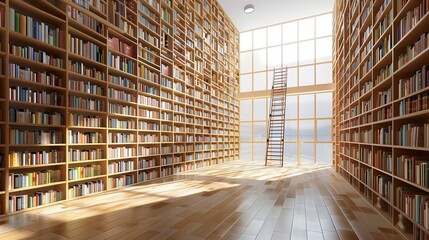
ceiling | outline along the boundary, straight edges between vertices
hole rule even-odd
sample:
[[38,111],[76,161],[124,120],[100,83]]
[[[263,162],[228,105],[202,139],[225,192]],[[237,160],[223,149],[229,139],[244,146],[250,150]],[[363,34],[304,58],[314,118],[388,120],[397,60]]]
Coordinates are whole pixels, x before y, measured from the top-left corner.
[[[333,4],[334,0],[258,0],[218,0],[224,10],[240,32],[285,22],[332,11],[333,9]],[[250,14],[244,13],[244,6],[248,4],[253,4],[255,8],[254,12]]]

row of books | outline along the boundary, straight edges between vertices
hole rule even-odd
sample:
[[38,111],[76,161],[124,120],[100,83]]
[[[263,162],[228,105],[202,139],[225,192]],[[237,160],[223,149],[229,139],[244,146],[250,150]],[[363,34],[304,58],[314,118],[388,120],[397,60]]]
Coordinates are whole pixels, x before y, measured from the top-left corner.
[[141,156],[147,156],[156,155],[160,153],[160,148],[158,147],[144,147],[140,146],[138,149],[138,155]]
[[157,166],[156,162],[157,161],[153,158],[149,159],[140,159],[138,163],[139,169],[149,168]]
[[103,143],[103,136],[101,133],[97,132],[84,132],[69,130],[69,143],[74,144],[94,143]]
[[392,144],[392,126],[388,125],[390,126],[380,128],[376,130],[376,134],[375,143],[378,144],[385,144],[389,145]]
[[121,187],[128,185],[134,184],[135,182],[135,180],[134,175],[124,175],[126,176],[122,176],[111,178],[109,178],[109,182],[108,185],[109,189]]
[[9,27],[11,31],[17,32],[35,39],[48,44],[64,49],[64,30],[41,21],[32,17],[23,14],[10,7],[9,10]]
[[136,73],[136,62],[130,59],[122,57],[123,56],[116,55],[109,51],[107,59],[108,65],[109,66],[124,72],[135,75]]
[[[399,25],[396,30],[396,37],[398,43],[402,38],[404,36],[414,27],[419,23],[420,19],[422,19],[429,10],[429,1],[427,0],[422,0],[420,4],[411,10],[407,12],[407,14],[399,21]],[[402,5],[402,3],[399,3],[398,7]]]
[[427,123],[408,123],[410,124],[405,124],[400,127],[396,134],[396,139],[398,139],[398,145],[403,146],[418,147],[422,147],[429,148],[429,124]]
[[139,182],[143,182],[151,180],[157,178],[159,178],[159,171],[157,170],[148,170],[146,171],[142,171],[138,173],[138,180]]
[[400,101],[399,104],[399,116],[401,116],[412,113],[422,111],[429,109],[429,94],[427,91],[426,93],[420,94],[411,97]]
[[392,88],[389,88],[389,89],[382,91],[378,92],[375,100],[376,100],[375,105],[375,107],[378,107],[386,104],[391,102],[392,100]]
[[61,171],[59,170],[41,170],[43,171],[24,173],[9,173],[9,190],[17,189],[21,188],[25,188],[42,185],[53,183],[61,181]]
[[13,107],[9,109],[9,121],[15,123],[28,123],[32,124],[51,125],[63,125],[64,123],[64,117],[61,113],[55,112],[40,112],[28,109],[21,109],[13,108]]
[[104,111],[105,100],[96,99],[92,99],[70,95],[69,98],[69,107],[72,108],[87,110],[91,110],[100,112]]
[[110,128],[123,129],[136,129],[136,121],[132,120],[124,120],[113,118],[109,118],[109,126]]
[[404,213],[419,224],[423,226],[427,230],[429,230],[429,196],[423,195],[414,189],[409,187],[397,187],[395,192],[396,204],[399,209]]
[[90,160],[95,160],[104,159],[105,157],[105,151],[102,149],[95,148],[93,149],[82,149],[76,148],[78,149],[69,148],[68,151],[68,160],[71,162],[83,161]]
[[30,166],[47,164],[60,163],[65,161],[65,156],[63,150],[52,149],[54,150],[32,152],[28,151],[10,151],[8,155],[9,155],[9,167],[15,167]]
[[98,79],[104,81],[105,79],[105,73],[94,67],[90,67],[81,62],[76,62],[68,60],[68,70],[78,74],[93,78]]
[[64,60],[61,58],[59,58],[54,55],[41,50],[37,50],[30,46],[26,46],[24,47],[11,44],[10,43],[9,49],[9,53],[12,55],[23,58],[33,61],[45,64],[59,68],[64,68]]
[[98,21],[84,13],[73,7],[69,5],[67,7],[67,12],[68,16],[76,21],[81,24],[98,33],[102,35],[104,35],[104,25],[102,24]]
[[136,143],[136,136],[135,134],[127,133],[113,132],[115,133],[109,132],[108,135],[108,142],[111,143]]
[[91,6],[96,9],[100,12],[106,15],[107,11],[107,7],[106,3],[102,0],[70,0],[73,2],[86,9],[87,10],[91,10],[90,7]]
[[108,79],[109,77],[109,83],[111,83],[124,87],[134,90],[136,89],[136,84],[131,80],[125,77],[120,76],[116,76],[109,74]]
[[110,49],[116,51],[133,58],[136,58],[136,53],[135,46],[131,44],[128,44],[125,42],[116,37],[109,37],[107,41],[107,45],[109,48]]
[[48,191],[42,191],[44,192],[39,191],[35,192],[33,196],[27,194],[21,195],[10,195],[8,200],[9,206],[9,210],[8,208],[9,213],[11,213],[34,207],[51,203],[63,200],[64,198],[62,191],[50,190]]
[[102,127],[102,121],[100,117],[98,116],[91,116],[83,115],[79,114],[69,113],[69,126],[73,126],[90,127]]
[[[122,146],[124,147],[113,147],[115,148],[109,147],[108,152],[108,158],[110,159],[115,158],[119,158],[132,157],[137,156],[137,149],[133,147],[128,147]],[[141,155],[140,153],[139,155]]]
[[9,87],[9,99],[15,101],[25,102],[56,106],[65,106],[65,97],[61,93],[55,92],[50,92],[42,90],[35,90],[20,86]]
[[150,33],[146,31],[140,27],[139,26],[138,32],[138,36],[139,38],[144,40],[149,43],[154,47],[158,49],[159,47],[159,38],[153,34]]
[[393,161],[392,154],[393,153],[380,150],[376,150],[374,154],[374,167],[391,173],[393,172]]
[[[45,71],[41,71],[33,70],[29,67],[24,67],[14,63],[10,63],[9,66],[9,77],[18,79],[23,80],[39,83],[52,86],[62,87],[64,86],[63,81],[61,77],[53,73],[49,73]],[[2,62],[0,62],[0,66],[2,66]]]
[[94,181],[88,182],[82,184],[78,184],[68,188],[68,196],[71,198],[88,195],[93,193],[100,192],[104,190],[105,190],[104,184],[103,180],[98,180]]
[[73,180],[91,177],[97,176],[102,174],[101,165],[88,165],[86,166],[78,166],[71,168],[68,169],[68,178],[69,180]]
[[136,108],[133,106],[123,105],[109,102],[108,107],[108,112],[111,113],[120,114],[122,115],[135,116],[136,112]]
[[104,62],[104,52],[102,48],[98,45],[86,40],[81,39],[77,37],[75,37],[70,34],[68,34],[68,48],[71,53],[79,55],[97,62],[102,63]]
[[429,158],[425,157],[416,156],[408,155],[402,155],[397,157],[397,162],[396,175],[414,183],[415,183],[424,187],[429,187],[429,165],[428,167],[429,162]]
[[108,91],[108,97],[112,99],[120,100],[128,102],[136,102],[136,98],[134,94],[122,90],[118,90],[114,88],[109,88]]
[[428,33],[423,33],[419,39],[415,42],[407,46],[405,51],[399,55],[397,62],[398,68],[400,68],[413,59],[425,50],[426,50],[429,44],[429,40]]
[[424,65],[421,69],[417,70],[414,75],[408,78],[401,79],[399,80],[398,89],[398,94],[399,98],[401,98],[409,95],[413,93],[421,90],[429,86],[429,70],[428,65]]
[[18,144],[22,145],[29,144],[63,144],[63,134],[61,131],[51,130],[31,130],[25,129],[27,130],[17,129],[10,129],[9,134],[9,143],[12,144]]
[[156,143],[160,141],[159,134],[140,134],[139,137],[139,142],[144,143]]
[[76,80],[70,79],[69,82],[69,89],[72,90],[86,93],[93,94],[99,96],[104,96],[104,88],[96,84],[89,81]]
[[108,172],[109,174],[116,173],[131,171],[135,170],[134,165],[134,161],[117,161],[119,162],[115,162],[109,163],[108,168]]

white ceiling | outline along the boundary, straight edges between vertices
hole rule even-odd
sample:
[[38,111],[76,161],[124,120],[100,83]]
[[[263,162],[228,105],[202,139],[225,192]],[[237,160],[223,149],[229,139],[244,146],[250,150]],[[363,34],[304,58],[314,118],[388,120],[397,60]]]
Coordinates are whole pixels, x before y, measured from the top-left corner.
[[[276,24],[319,14],[333,11],[333,4],[334,0],[218,0],[220,4],[240,32],[257,28]],[[250,14],[244,13],[244,6],[248,4],[253,4],[255,8],[254,12]]]

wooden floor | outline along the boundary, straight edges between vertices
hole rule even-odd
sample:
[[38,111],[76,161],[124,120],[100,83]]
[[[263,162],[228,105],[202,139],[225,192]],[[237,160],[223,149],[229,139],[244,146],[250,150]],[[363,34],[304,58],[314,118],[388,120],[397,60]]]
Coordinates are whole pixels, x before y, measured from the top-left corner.
[[360,239],[402,239],[390,224],[380,215],[330,167],[322,166],[306,166],[266,167],[258,163],[234,162],[190,172],[145,184],[83,198],[33,210],[0,219],[0,239],[171,239],[317,239],[343,239],[347,240]]

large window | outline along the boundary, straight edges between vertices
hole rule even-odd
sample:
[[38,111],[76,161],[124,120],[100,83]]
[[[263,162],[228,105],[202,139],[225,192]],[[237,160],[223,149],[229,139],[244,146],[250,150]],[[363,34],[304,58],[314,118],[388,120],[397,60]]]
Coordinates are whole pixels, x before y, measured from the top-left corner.
[[[332,84],[332,14],[328,13],[241,33],[240,46],[241,81],[240,92],[244,94],[257,91],[254,97],[248,97],[241,99],[241,159],[245,161],[264,161],[266,148],[267,128],[269,119],[270,101],[270,90],[272,85],[273,69],[283,66],[288,66],[288,88],[298,88],[287,96],[285,131],[284,138],[285,146],[284,158],[286,162],[297,163],[317,163],[330,164],[332,160],[332,90],[318,89],[320,85]],[[311,91],[299,92],[306,87],[310,87]]]

